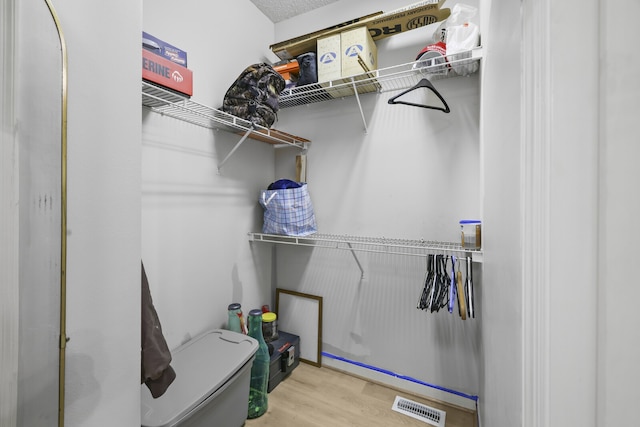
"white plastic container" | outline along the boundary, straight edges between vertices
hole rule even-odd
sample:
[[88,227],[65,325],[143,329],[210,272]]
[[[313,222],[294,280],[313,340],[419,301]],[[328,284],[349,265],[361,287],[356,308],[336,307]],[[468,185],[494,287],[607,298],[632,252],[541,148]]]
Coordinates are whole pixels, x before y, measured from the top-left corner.
[[250,376],[251,367],[258,345],[256,340],[246,335],[226,330],[211,330],[199,335],[173,351],[171,365],[176,373],[176,378],[163,395],[154,400],[144,383],[141,390],[141,426],[146,427],[199,427],[203,426],[230,427],[241,427],[247,419]]
[[460,220],[461,236],[461,244],[463,248],[468,249],[481,249],[482,240],[481,237],[481,220]]

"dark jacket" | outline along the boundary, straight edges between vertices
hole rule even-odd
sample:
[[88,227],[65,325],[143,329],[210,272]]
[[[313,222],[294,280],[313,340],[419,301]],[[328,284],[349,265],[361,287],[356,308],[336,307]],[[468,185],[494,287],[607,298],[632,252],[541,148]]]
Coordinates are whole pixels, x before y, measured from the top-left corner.
[[141,282],[142,286],[141,345],[141,383],[145,383],[154,398],[162,396],[176,377],[176,373],[170,365],[172,359],[170,351],[163,335],[160,322],[152,301],[147,276],[142,263],[142,278]]

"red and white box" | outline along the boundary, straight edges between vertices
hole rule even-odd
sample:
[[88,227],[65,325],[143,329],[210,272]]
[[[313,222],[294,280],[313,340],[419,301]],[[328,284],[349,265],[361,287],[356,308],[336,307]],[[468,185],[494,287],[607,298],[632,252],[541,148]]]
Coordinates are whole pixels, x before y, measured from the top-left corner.
[[193,94],[193,74],[191,70],[142,48],[142,79],[189,96]]

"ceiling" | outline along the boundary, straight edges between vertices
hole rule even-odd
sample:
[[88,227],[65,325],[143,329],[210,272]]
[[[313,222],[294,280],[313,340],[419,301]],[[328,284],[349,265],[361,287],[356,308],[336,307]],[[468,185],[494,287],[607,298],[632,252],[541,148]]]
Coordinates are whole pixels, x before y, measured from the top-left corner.
[[338,1],[339,0],[251,0],[259,10],[263,12],[273,23],[277,23],[293,17]]

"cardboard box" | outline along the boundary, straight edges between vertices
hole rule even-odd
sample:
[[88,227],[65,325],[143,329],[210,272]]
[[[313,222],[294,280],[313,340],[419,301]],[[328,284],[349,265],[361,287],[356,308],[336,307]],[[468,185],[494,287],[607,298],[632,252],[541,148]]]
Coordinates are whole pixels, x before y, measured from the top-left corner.
[[149,51],[184,67],[187,67],[187,53],[184,51],[176,47],[171,45],[160,39],[145,32],[142,32],[142,44],[143,48]]
[[[349,26],[349,25],[364,21],[376,16],[382,15],[382,10],[362,17],[352,19],[323,29],[271,45],[270,48],[280,59],[292,59],[303,53],[314,51],[317,39],[333,33],[339,33],[341,29]],[[296,49],[296,53],[291,55],[286,52],[286,47],[289,45],[293,45],[300,42],[304,43],[309,48],[305,50]]]
[[341,34],[335,34],[329,36],[318,38],[317,43],[317,62],[318,82],[325,82],[341,78],[342,76],[342,59],[341,38]]
[[[353,83],[350,77],[356,75],[360,75],[377,67],[377,49],[366,28],[361,26],[360,28],[318,39],[318,50],[319,54],[318,67],[318,75],[320,84],[331,97],[340,98],[354,95]],[[359,89],[359,93],[378,90],[376,85],[371,88]],[[362,60],[363,56],[369,59],[366,65]]]
[[363,26],[350,30],[341,32],[341,73],[343,78],[361,74],[368,70],[359,63],[359,57],[370,70],[377,70],[377,48],[367,27]]
[[355,93],[350,85],[343,85],[342,76],[342,58],[341,33],[335,34],[317,39],[317,58],[318,81],[330,96],[334,98],[339,98],[352,95]]
[[302,53],[313,51],[316,47],[316,39],[365,25],[375,41],[441,21],[449,17],[450,9],[440,7],[446,1],[425,0],[382,14],[374,14],[353,20],[354,22],[341,24],[271,45],[272,52],[282,59],[291,59]]
[[167,88],[191,97],[193,90],[193,80],[192,71],[171,61],[142,48],[142,78],[147,81]]

